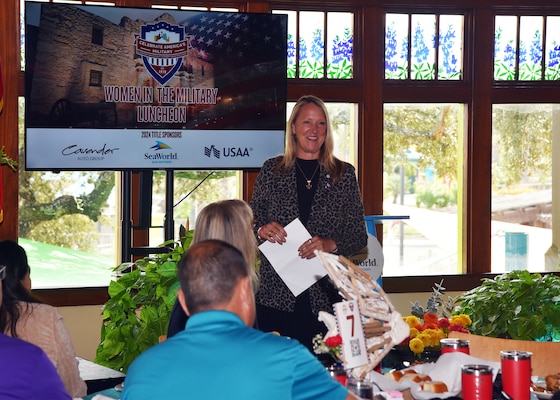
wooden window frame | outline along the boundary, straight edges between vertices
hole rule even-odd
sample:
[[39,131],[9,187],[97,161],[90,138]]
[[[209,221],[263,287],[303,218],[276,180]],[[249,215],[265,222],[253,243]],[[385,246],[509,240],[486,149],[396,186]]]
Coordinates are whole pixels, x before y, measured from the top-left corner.
[[[384,81],[384,40],[368,40],[368,38],[384,37],[384,12],[412,12],[406,0],[327,0],[319,4],[314,1],[279,0],[271,2],[261,1],[238,2],[218,1],[212,2],[211,7],[235,7],[247,12],[269,12],[273,9],[313,10],[320,6],[321,11],[352,11],[356,16],[354,50],[354,79],[341,81],[331,80],[290,79],[288,86],[288,101],[294,101],[302,95],[312,93],[330,102],[351,102],[359,105],[358,133],[358,171],[366,215],[381,214],[383,198],[382,181],[383,104],[387,102],[451,102],[465,104],[467,126],[465,152],[463,227],[462,263],[466,268],[466,275],[395,277],[383,278],[384,288],[390,293],[415,292],[429,292],[434,282],[443,280],[448,291],[464,291],[479,285],[482,277],[490,277],[491,251],[491,162],[492,105],[499,103],[557,103],[560,82],[494,82],[493,74],[494,15],[510,12],[514,15],[521,5],[525,12],[541,15],[560,14],[560,6],[550,6],[548,0],[521,0],[514,10],[506,0],[460,0],[453,9],[441,0],[426,0],[418,7],[418,11],[444,13],[455,13],[458,9],[465,11],[465,29],[463,67],[463,79],[459,81]],[[17,154],[18,145],[17,128],[17,97],[24,95],[24,75],[19,69],[19,20],[7,20],[0,30],[6,40],[13,43],[0,50],[0,58],[18,60],[17,65],[3,62],[4,88],[4,109],[0,119],[0,138],[9,154]],[[47,289],[33,291],[48,303],[58,306],[102,304],[107,300],[107,287],[95,288]],[[17,211],[17,180],[2,170],[4,181],[4,207]],[[148,7],[152,4],[177,5],[182,0],[113,0],[117,6]],[[257,170],[243,171],[243,198],[250,199]],[[17,222],[6,218],[0,229],[0,238],[17,238]],[[0,15],[19,15],[19,1],[14,0],[0,4]],[[188,1],[189,6],[210,5],[207,1]],[[17,88],[7,83],[18,81]]]

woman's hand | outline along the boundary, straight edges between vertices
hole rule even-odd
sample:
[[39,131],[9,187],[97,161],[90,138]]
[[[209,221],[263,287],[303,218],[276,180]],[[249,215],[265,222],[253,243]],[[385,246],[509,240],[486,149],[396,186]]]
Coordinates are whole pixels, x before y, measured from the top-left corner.
[[335,252],[337,249],[336,243],[331,239],[324,239],[317,236],[313,236],[313,237],[304,242],[298,249],[298,253],[301,258],[310,259],[315,257],[315,250],[319,250],[325,252]]
[[283,244],[286,240],[287,233],[286,232],[282,225],[277,222],[272,222],[262,226],[258,231],[258,235],[259,239],[268,241],[272,243],[276,243]]

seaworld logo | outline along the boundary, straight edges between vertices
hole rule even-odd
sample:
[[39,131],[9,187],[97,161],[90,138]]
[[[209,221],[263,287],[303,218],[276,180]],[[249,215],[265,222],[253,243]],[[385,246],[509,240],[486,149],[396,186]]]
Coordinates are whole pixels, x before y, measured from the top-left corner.
[[149,148],[156,150],[154,151],[165,149],[171,149],[171,146],[168,145],[160,141],[156,141],[156,144]]
[[162,21],[155,24],[149,24],[141,27],[141,36],[136,38],[135,47],[138,54],[142,56],[142,60],[147,70],[153,78],[157,80],[161,85],[165,85],[181,67],[184,55],[186,57],[189,47],[189,41],[184,28],[180,26],[167,23]]

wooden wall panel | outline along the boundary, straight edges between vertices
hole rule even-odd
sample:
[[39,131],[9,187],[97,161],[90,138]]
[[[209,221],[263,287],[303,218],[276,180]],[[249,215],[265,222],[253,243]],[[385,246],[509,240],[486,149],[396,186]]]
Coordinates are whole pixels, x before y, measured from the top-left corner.
[[[0,147],[5,147],[5,152],[13,159],[18,160],[18,82],[20,66],[19,43],[19,0],[2,0],[0,4],[0,35],[2,42],[0,49],[0,60],[2,64],[3,96],[3,109],[0,115]],[[0,168],[2,176],[3,203],[4,219],[0,226],[0,239],[12,239],[17,240],[18,234],[18,174],[5,165]]]

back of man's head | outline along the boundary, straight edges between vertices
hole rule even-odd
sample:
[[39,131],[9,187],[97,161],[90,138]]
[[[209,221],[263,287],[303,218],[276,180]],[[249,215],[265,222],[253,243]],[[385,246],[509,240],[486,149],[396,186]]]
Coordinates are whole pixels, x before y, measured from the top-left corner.
[[249,269],[241,252],[230,244],[219,240],[205,240],[192,245],[183,256],[178,265],[178,276],[185,299],[185,303],[191,315],[201,311],[217,309],[226,304],[232,299],[237,284],[244,278],[249,276]]

